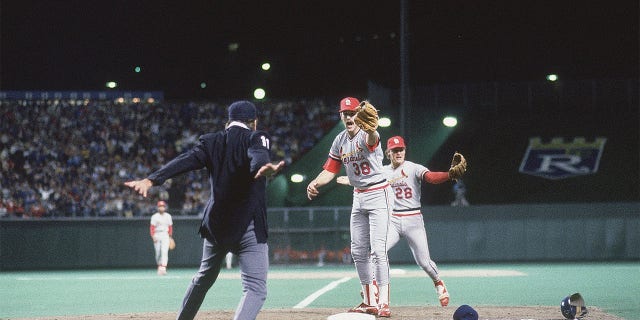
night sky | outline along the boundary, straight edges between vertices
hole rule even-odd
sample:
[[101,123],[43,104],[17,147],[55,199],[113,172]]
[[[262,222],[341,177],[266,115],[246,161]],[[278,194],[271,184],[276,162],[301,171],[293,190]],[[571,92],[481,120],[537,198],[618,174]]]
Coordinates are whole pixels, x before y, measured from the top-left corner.
[[[166,98],[235,98],[248,96],[254,87],[263,86],[271,97],[330,96],[366,92],[367,80],[389,87],[398,87],[400,76],[400,1],[165,1],[133,0],[95,1],[53,1],[9,0],[0,3],[1,52],[0,90],[104,90],[106,81],[118,81],[120,90],[164,90]],[[408,0],[410,81],[414,84],[542,80],[547,73],[554,72],[562,78],[580,79],[587,78],[638,77],[638,1],[486,1],[458,0],[450,1]],[[272,64],[271,71],[263,72],[258,68],[265,60]],[[228,50],[231,43],[239,45],[236,51]],[[135,66],[141,66],[142,72],[134,73]],[[200,88],[200,82],[206,82],[206,88]]]

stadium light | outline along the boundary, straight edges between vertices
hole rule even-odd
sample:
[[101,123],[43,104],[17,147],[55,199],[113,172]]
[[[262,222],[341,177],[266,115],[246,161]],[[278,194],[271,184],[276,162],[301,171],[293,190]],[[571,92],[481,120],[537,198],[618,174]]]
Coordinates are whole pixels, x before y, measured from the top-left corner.
[[271,65],[269,64],[271,63],[266,62],[261,65],[262,70],[266,71],[270,70]]
[[231,52],[236,52],[239,48],[239,43],[235,42],[233,42],[228,44],[228,51]]
[[299,183],[303,181],[304,181],[305,177],[303,175],[296,173],[292,175],[291,174],[290,181],[294,183]]
[[456,117],[452,116],[447,116],[443,118],[442,123],[447,127],[454,127],[457,125],[458,121]]
[[117,87],[117,83],[114,81],[110,81],[106,83],[106,87],[112,89]]
[[266,94],[265,90],[261,88],[256,88],[253,93],[255,99],[261,100],[265,98]]
[[549,81],[554,82],[558,80],[558,76],[555,74],[550,74],[546,76],[546,79]]

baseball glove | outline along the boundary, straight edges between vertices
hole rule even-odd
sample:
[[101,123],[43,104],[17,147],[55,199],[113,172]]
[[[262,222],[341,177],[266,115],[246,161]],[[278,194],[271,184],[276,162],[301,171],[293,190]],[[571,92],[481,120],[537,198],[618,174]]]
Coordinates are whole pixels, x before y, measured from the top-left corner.
[[378,112],[376,108],[367,101],[366,100],[361,102],[357,108],[357,112],[354,120],[356,125],[358,126],[366,132],[370,134],[376,131],[378,127]]
[[176,246],[175,240],[171,237],[170,240],[169,244],[169,248],[170,250],[174,250]]
[[455,152],[452,159],[451,166],[448,172],[449,174],[449,178],[452,180],[456,180],[462,177],[463,175],[466,171],[467,166],[467,162],[463,155],[457,152]]

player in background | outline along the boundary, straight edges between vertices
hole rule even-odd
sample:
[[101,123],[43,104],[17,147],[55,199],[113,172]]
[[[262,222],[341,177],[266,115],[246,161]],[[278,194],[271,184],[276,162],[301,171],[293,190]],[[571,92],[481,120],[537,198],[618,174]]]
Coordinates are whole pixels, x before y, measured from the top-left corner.
[[226,270],[227,269],[232,269],[233,263],[233,253],[229,252],[228,252],[225,257]]
[[[363,291],[363,302],[348,311],[352,312],[373,314],[382,317],[390,317],[389,300],[389,266],[387,256],[387,233],[389,225],[389,217],[392,211],[393,194],[389,184],[383,173],[383,154],[378,131],[366,132],[355,124],[354,120],[359,101],[351,96],[341,100],[339,112],[345,129],[336,136],[329,151],[328,158],[318,176],[309,183],[307,189],[307,195],[310,201],[320,194],[319,189],[333,180],[344,165],[350,184],[354,186],[353,193],[353,201],[350,219],[351,252]],[[379,300],[375,299],[374,274],[379,287]]]
[[124,182],[126,185],[145,197],[151,187],[161,185],[169,178],[194,170],[207,169],[211,191],[209,200],[203,211],[199,232],[203,240],[202,256],[199,270],[192,279],[183,299],[177,320],[190,320],[194,319],[208,291],[216,281],[227,253],[231,252],[238,257],[242,287],[242,294],[233,319],[238,320],[255,319],[267,298],[267,274],[269,263],[267,239],[268,231],[266,212],[266,178],[278,172],[284,165],[284,160],[274,165],[270,159],[270,137],[266,132],[257,130],[257,110],[254,104],[248,101],[237,101],[228,106],[229,120],[224,130],[200,136],[197,145],[181,154],[144,179]]
[[173,224],[171,215],[166,210],[166,201],[158,201],[157,205],[158,211],[152,215],[150,222],[150,233],[153,241],[155,253],[155,257],[157,264],[157,271],[158,275],[166,275],[167,271],[169,246],[170,240],[173,234]]
[[[402,238],[406,239],[416,262],[427,274],[433,282],[440,304],[444,307],[449,304],[449,294],[445,285],[439,275],[439,271],[435,262],[431,259],[425,226],[421,209],[421,182],[425,182],[433,184],[440,184],[460,177],[451,177],[449,172],[434,172],[422,165],[406,160],[406,147],[404,139],[400,136],[395,136],[388,139],[386,153],[391,163],[385,166],[385,172],[394,192],[395,197],[393,213],[391,217],[391,225],[387,239],[387,247],[389,251]],[[350,184],[345,176],[337,177],[337,182],[341,184]]]

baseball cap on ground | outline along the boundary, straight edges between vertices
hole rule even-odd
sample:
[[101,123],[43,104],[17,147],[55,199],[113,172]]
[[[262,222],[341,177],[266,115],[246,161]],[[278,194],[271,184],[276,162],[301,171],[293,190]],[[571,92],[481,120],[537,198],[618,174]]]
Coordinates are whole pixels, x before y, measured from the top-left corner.
[[467,305],[462,305],[454,312],[453,316],[453,320],[478,320],[478,313],[471,306]]
[[255,105],[248,101],[243,100],[237,101],[232,103],[228,108],[228,114],[229,120],[233,121],[234,120],[246,122],[247,121],[252,120],[257,118],[257,113]]
[[340,104],[340,108],[339,112],[348,111],[355,111],[358,106],[360,103],[358,99],[351,97],[346,97],[341,100]]
[[401,136],[394,136],[390,138],[389,138],[387,142],[387,150],[393,149],[396,148],[406,148],[406,146],[404,140]]
[[158,201],[157,205],[158,207],[163,206],[167,207],[166,206],[166,202],[164,201]]

